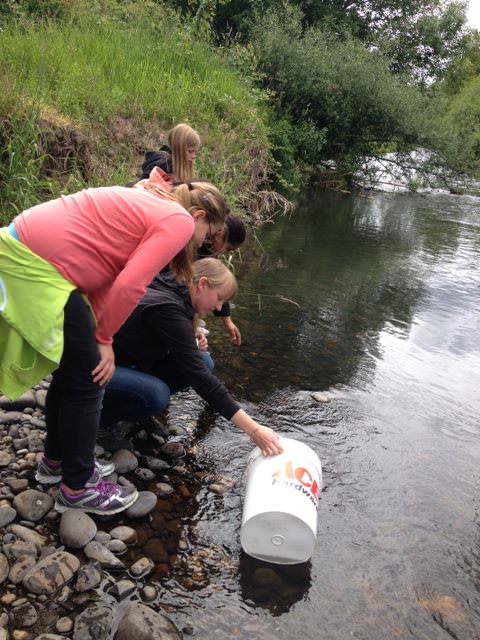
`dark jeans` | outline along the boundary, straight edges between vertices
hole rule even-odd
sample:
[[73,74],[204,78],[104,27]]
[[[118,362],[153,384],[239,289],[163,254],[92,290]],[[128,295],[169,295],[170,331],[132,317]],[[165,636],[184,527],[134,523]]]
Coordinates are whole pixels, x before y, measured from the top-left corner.
[[[103,408],[100,426],[102,430],[110,428],[121,420],[134,421],[139,421],[161,412],[168,406],[171,394],[184,389],[188,386],[177,372],[174,363],[169,367],[165,362],[162,368],[163,372],[168,369],[169,373],[161,373],[163,380],[154,375],[146,374],[134,369],[117,366],[112,378],[106,386],[103,402]],[[210,370],[213,370],[213,360],[207,352],[202,352],[202,356]]]
[[94,470],[94,450],[102,404],[103,388],[93,383],[91,373],[98,363],[100,358],[95,338],[94,328],[88,307],[77,290],[70,295],[64,310],[64,348],[59,367],[53,374],[46,398],[46,411],[47,437],[45,447],[46,456],[51,460],[62,460],[63,474],[62,481],[71,489],[82,489]]

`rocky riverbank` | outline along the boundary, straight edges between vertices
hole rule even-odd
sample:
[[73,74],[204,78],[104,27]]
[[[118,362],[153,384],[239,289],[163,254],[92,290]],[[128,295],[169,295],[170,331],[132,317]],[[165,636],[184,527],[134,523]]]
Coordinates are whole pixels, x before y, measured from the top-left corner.
[[[197,508],[195,492],[199,484],[207,484],[212,492],[223,493],[232,487],[232,482],[195,469],[196,448],[194,442],[198,414],[203,405],[195,394],[178,394],[172,403],[163,434],[152,435],[143,430],[135,433],[134,451],[120,450],[112,455],[98,447],[96,454],[115,462],[115,473],[109,478],[124,484],[133,483],[139,490],[139,500],[126,512],[110,518],[91,516],[70,510],[61,515],[53,509],[56,487],[46,487],[37,483],[34,477],[37,460],[42,455],[45,436],[44,402],[49,382],[45,380],[13,403],[0,397],[0,640],[58,640],[65,637],[74,640],[107,640],[177,639],[194,632],[189,624],[180,630],[166,614],[158,598],[158,582],[175,572],[187,590],[202,587],[206,578],[202,555],[189,548],[182,527],[182,517],[193,514]],[[125,424],[122,430],[127,431],[134,426]]]

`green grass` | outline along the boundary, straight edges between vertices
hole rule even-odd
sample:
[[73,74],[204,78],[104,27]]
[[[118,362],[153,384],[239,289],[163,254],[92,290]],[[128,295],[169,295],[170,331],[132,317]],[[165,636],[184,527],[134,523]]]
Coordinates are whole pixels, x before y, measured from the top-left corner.
[[[90,185],[120,183],[130,180],[135,174],[145,148],[158,146],[160,134],[177,122],[186,121],[199,131],[204,144],[197,164],[197,173],[216,182],[233,202],[251,186],[259,162],[264,163],[268,147],[265,108],[246,80],[242,78],[204,41],[197,39],[188,25],[183,25],[172,13],[160,22],[140,18],[128,23],[83,16],[72,22],[6,24],[1,34],[0,63],[2,86],[9,88],[0,98],[0,134],[7,142],[7,151],[0,160],[0,202],[4,220],[17,210],[41,200],[78,187],[87,181]],[[92,159],[87,178],[73,168],[68,179],[55,180],[55,174],[46,181],[42,175],[43,158],[38,151],[42,119],[60,127],[75,127],[89,142]],[[118,121],[131,132],[118,140]],[[20,174],[28,183],[28,188],[20,189]]]

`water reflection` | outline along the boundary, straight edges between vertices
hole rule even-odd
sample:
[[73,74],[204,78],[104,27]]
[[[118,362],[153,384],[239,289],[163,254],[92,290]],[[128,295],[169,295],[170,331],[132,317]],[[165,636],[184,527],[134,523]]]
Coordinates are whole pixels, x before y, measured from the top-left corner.
[[[480,636],[480,549],[478,496],[480,459],[480,358],[478,340],[480,333],[480,227],[477,200],[462,198],[379,195],[363,198],[345,195],[309,194],[294,215],[260,231],[260,241],[264,248],[239,265],[240,293],[234,316],[245,341],[240,349],[229,346],[216,320],[207,320],[217,372],[258,420],[309,444],[322,460],[324,487],[320,502],[318,541],[309,565],[280,568],[250,559],[241,552],[239,540],[246,461],[252,445],[226,421],[207,411],[200,419],[198,468],[194,472],[231,476],[236,486],[224,495],[212,495],[201,474],[192,488],[192,513],[182,521],[189,551],[204,569],[205,581],[191,593],[173,576],[161,598],[176,608],[179,624],[193,619],[196,637],[278,640],[297,638],[383,640],[389,636],[406,640],[453,638],[471,640]],[[311,396],[310,390],[326,390],[330,401],[320,405]]]
[[305,597],[311,584],[311,566],[310,562],[292,566],[273,565],[250,557],[242,552],[239,565],[239,581],[241,592],[241,596],[247,604],[267,609],[272,615],[277,616],[288,612],[292,605]]

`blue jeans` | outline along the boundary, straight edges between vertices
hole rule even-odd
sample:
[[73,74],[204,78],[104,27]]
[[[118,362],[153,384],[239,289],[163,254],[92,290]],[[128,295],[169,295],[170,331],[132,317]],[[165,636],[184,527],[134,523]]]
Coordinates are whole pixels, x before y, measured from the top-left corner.
[[[189,387],[179,376],[174,374],[165,381],[155,376],[141,372],[135,369],[117,366],[112,378],[106,387],[103,402],[103,408],[100,423],[100,429],[108,429],[120,421],[141,421],[149,416],[158,414],[165,410],[169,403],[171,394]],[[210,355],[206,351],[201,354],[210,370],[213,370],[214,364]]]

